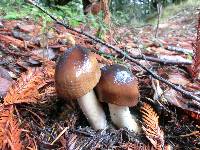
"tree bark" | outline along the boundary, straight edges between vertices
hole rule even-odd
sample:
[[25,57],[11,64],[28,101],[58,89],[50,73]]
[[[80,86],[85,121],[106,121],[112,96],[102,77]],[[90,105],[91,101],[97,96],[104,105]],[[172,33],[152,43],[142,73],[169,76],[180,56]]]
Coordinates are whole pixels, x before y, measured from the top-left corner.
[[109,0],[101,0],[101,4],[102,10],[104,13],[104,23],[107,23],[105,24],[110,25],[110,17],[109,4]]

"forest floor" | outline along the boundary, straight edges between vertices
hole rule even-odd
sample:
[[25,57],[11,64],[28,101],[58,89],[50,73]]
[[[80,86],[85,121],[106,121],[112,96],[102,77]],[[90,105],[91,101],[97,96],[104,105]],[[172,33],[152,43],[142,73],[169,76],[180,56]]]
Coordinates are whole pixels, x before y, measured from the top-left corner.
[[[167,149],[165,150],[174,149],[200,149],[200,103],[198,97],[197,100],[189,98],[190,95],[195,95],[200,98],[200,36],[197,40],[197,27],[200,26],[199,10],[196,7],[192,8],[186,8],[163,23],[159,24],[157,37],[155,38],[156,27],[152,25],[146,25],[142,27],[117,27],[112,25],[110,31],[104,37],[104,41],[121,49],[120,53],[87,37],[55,23],[50,23],[44,28],[42,23],[36,23],[32,20],[27,18],[16,20],[0,20],[0,94],[1,98],[0,113],[0,145],[1,149],[11,149],[15,150],[26,149],[34,150],[39,149],[43,150],[50,149],[84,149]],[[139,125],[142,126],[142,132],[137,134],[126,129],[117,129],[111,124],[107,105],[103,103],[109,124],[110,128],[100,131],[96,131],[91,128],[82,113],[78,105],[75,101],[67,101],[57,97],[54,84],[54,73],[56,61],[64,52],[68,48],[72,47],[75,43],[92,50],[95,55],[99,63],[108,65],[116,63],[127,65],[138,78],[140,90],[140,102],[136,107],[130,108],[131,112],[136,114]],[[168,82],[173,83],[173,87],[177,87],[189,92],[189,96],[184,95],[165,83],[161,77],[165,78]],[[88,30],[83,24],[75,29],[84,31],[89,34],[96,35],[98,31]],[[129,59],[126,58],[129,56],[146,68],[146,70]],[[151,72],[154,72],[156,78],[151,78]],[[124,56],[122,52],[126,52]]]

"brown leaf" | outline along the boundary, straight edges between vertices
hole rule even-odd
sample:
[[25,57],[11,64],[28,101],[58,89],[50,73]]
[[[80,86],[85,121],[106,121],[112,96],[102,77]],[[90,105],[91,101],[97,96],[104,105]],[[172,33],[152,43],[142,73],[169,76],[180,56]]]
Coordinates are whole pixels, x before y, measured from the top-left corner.
[[8,80],[0,77],[0,98],[5,96],[11,84],[11,81]]
[[4,149],[6,146],[7,142],[8,142],[6,137],[7,127],[9,123],[9,117],[11,113],[12,115],[13,111],[13,106],[11,105],[6,106],[2,105],[0,107],[0,149]]
[[179,71],[173,71],[169,73],[168,78],[169,78],[168,81],[173,82],[171,83],[178,84],[184,86],[190,83],[190,80],[186,78],[184,74]]
[[[44,48],[42,49],[37,49],[32,51],[33,56],[29,58],[29,59],[28,61],[32,64],[39,64],[41,59],[42,61],[43,59],[43,58],[47,60],[51,60],[55,58],[55,51],[54,53],[53,49],[49,48],[48,49]],[[31,58],[33,57],[35,56],[35,58]]]
[[22,131],[19,127],[19,125],[18,120],[14,118],[13,114],[10,114],[9,118],[9,122],[8,127],[6,138],[8,142],[8,147],[12,148],[10,149],[13,150],[21,150],[23,146],[22,145],[22,141],[21,143],[20,136]]
[[34,102],[38,102],[40,98],[40,94],[38,90],[40,86],[45,84],[44,75],[44,74],[41,69],[42,68],[30,68],[26,73],[22,74],[22,76],[18,79],[16,83],[11,86],[5,98],[4,99],[4,104],[6,105],[10,104],[26,102],[27,103]]
[[0,77],[1,77],[10,81],[12,81],[12,79],[8,71],[9,70],[7,70],[0,66]]
[[18,122],[14,117],[13,113],[14,109],[13,110],[13,105],[3,106],[3,104],[0,108],[0,149],[5,150],[11,149],[12,150],[21,150],[23,146],[22,145],[22,141],[21,143],[20,136],[22,131],[19,127],[19,123]]
[[162,150],[162,147],[164,147],[164,134],[162,130],[160,128],[158,122],[159,117],[152,107],[149,104],[145,103],[144,104],[141,108],[142,118],[142,119],[144,123],[143,127],[142,128],[144,131],[146,135],[146,136],[150,141],[154,147],[154,148],[158,150]]
[[[165,99],[170,103],[185,110],[189,110],[189,111],[197,113],[199,116],[200,114],[198,107],[200,107],[197,104],[193,103],[193,101],[189,99],[184,98],[181,94],[176,91],[172,89],[170,89],[166,91],[165,90],[164,95]],[[192,107],[192,106],[196,106],[197,107]]]
[[20,24],[16,26],[16,28],[23,32],[24,32],[28,33],[33,32],[36,27],[35,25],[21,24]]
[[12,83],[13,80],[12,79],[8,71],[2,67],[0,65],[0,98],[3,98],[6,94],[9,88]]

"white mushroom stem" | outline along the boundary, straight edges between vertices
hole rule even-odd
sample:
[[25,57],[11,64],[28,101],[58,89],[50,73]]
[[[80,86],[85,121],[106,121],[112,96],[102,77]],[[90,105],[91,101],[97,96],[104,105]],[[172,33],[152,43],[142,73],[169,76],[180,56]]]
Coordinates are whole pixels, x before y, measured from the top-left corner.
[[111,118],[112,122],[119,128],[121,128],[125,127],[129,129],[130,131],[139,132],[140,132],[140,130],[135,120],[134,116],[132,116],[130,112],[129,107],[125,106],[121,106],[113,104],[109,104],[111,103],[108,104]]
[[78,99],[77,98],[80,107],[82,110],[88,121],[92,127],[96,130],[101,129],[105,129],[107,127],[107,123],[106,116],[102,108],[100,103],[97,99],[95,94],[93,90],[92,90],[85,95]]

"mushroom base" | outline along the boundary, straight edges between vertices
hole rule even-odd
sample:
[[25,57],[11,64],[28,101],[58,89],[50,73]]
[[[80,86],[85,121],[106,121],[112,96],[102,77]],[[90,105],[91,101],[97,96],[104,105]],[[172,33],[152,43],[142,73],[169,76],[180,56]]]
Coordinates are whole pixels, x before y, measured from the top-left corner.
[[135,117],[131,115],[129,108],[130,107],[124,106],[119,106],[114,104],[110,104],[110,103],[108,104],[111,118],[112,122],[119,128],[121,128],[125,127],[129,129],[130,131],[139,132],[140,130],[135,120]]
[[78,99],[77,98],[80,107],[87,119],[91,126],[96,130],[101,129],[105,129],[107,127],[107,123],[106,116],[102,108],[100,103],[97,99],[95,94],[93,90],[92,90],[85,95]]

